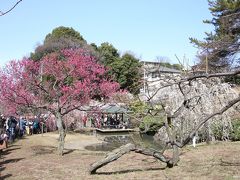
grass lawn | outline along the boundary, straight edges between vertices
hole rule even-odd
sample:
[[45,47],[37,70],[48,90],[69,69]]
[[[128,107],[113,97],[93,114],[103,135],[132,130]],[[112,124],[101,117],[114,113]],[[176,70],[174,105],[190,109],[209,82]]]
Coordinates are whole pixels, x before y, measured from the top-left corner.
[[178,166],[166,170],[165,165],[153,158],[144,156],[140,154],[132,153],[125,155],[118,160],[107,165],[99,169],[95,175],[88,175],[88,169],[90,164],[105,156],[105,152],[96,152],[84,150],[84,146],[99,142],[96,137],[78,134],[71,134],[66,136],[66,148],[64,157],[59,157],[56,153],[57,139],[58,135],[55,133],[48,133],[43,136],[39,135],[28,136],[23,139],[17,141],[1,153],[0,166],[0,179],[33,180],[45,179],[49,180],[53,179],[68,180],[66,179],[86,180],[90,179],[97,180],[120,179],[124,180],[135,179],[206,179],[240,179],[240,142],[219,142],[209,145],[199,145],[195,148],[191,147],[184,148],[181,152],[181,159]]

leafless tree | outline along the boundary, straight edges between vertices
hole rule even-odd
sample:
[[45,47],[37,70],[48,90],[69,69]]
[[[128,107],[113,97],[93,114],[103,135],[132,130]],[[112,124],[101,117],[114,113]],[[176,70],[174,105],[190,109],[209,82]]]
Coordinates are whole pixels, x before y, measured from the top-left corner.
[[[154,98],[157,94],[161,90],[166,88],[173,87],[180,93],[182,97],[182,101],[178,104],[177,108],[173,108],[168,102],[171,97],[157,99],[157,103],[162,105],[164,111],[166,115],[164,122],[165,133],[167,137],[164,143],[165,143],[164,148],[159,150],[157,149],[152,149],[131,143],[125,145],[113,151],[106,155],[106,157],[96,162],[91,165],[89,171],[91,174],[96,173],[97,169],[102,167],[111,162],[116,160],[125,154],[131,151],[153,157],[165,163],[167,167],[172,167],[176,165],[180,160],[179,155],[179,149],[185,146],[190,143],[198,131],[212,119],[217,116],[221,116],[232,107],[236,107],[240,100],[240,96],[236,95],[235,97],[224,104],[219,108],[210,113],[204,113],[200,116],[196,122],[187,133],[179,138],[178,130],[174,123],[179,116],[185,109],[194,108],[195,104],[194,103],[198,103],[199,99],[201,98],[201,94],[193,96],[189,96],[189,88],[190,88],[199,81],[206,81],[215,79],[219,79],[228,76],[238,76],[240,73],[240,71],[236,71],[234,72],[220,73],[210,74],[190,75],[178,77],[161,78],[158,83],[159,83],[158,88],[155,88],[154,92],[145,94],[145,99],[146,103],[152,103],[156,102],[156,98]],[[166,155],[166,150],[172,152],[172,156]]]

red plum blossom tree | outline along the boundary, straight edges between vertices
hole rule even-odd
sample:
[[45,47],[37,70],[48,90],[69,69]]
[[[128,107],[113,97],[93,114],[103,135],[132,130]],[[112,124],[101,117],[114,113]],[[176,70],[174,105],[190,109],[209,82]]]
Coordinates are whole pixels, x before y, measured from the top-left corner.
[[51,112],[56,118],[59,135],[59,140],[58,151],[60,155],[63,155],[64,141],[66,135],[63,120],[64,116],[74,110],[80,110],[83,106],[88,104],[90,100],[95,98],[100,99],[109,97],[119,89],[119,84],[113,81],[106,76],[105,69],[102,65],[97,64],[94,57],[93,57],[87,52],[81,49],[75,50],[63,50],[58,53],[52,53],[44,57],[39,61],[35,61],[25,58],[20,61],[11,61],[0,73],[0,84],[1,88],[0,93],[0,101],[5,108],[6,112],[11,113],[22,112],[30,110],[43,109]]

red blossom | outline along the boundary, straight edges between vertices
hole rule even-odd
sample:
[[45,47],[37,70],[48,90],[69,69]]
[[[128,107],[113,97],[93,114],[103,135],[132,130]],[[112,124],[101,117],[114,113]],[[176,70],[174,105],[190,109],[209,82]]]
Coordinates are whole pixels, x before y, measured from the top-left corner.
[[37,108],[44,108],[50,111],[60,110],[63,115],[88,103],[93,98],[97,96],[104,97],[109,97],[119,89],[119,84],[110,80],[105,77],[106,72],[104,67],[96,62],[95,58],[91,56],[85,51],[81,49],[76,50],[64,50],[59,53],[52,53],[46,56],[39,61],[35,61],[25,58],[20,61],[11,61],[0,73],[0,96],[1,94],[0,101],[1,103],[9,113],[20,111],[24,108],[26,109]]

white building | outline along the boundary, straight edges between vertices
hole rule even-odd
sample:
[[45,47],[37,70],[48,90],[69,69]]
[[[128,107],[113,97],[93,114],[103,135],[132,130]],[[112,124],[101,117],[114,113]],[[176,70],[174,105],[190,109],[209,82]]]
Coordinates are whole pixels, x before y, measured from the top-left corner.
[[140,95],[141,97],[146,96],[150,97],[149,96],[153,95],[156,91],[158,89],[165,84],[170,83],[174,81],[179,78],[182,72],[182,71],[166,67],[162,66],[161,66],[159,62],[153,62],[143,61],[143,86],[140,90]]

